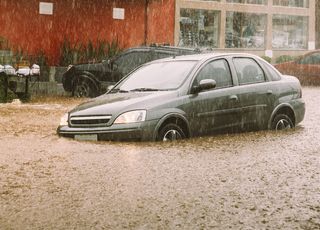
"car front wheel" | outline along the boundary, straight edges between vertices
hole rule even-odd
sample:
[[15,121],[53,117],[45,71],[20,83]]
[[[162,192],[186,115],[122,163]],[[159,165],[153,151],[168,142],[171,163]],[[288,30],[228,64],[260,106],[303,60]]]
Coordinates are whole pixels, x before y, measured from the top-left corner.
[[272,125],[272,129],[277,130],[275,131],[282,130],[286,130],[290,129],[294,127],[293,123],[289,116],[288,116],[284,114],[277,114],[273,120]]
[[157,140],[159,141],[163,141],[163,142],[180,140],[186,138],[186,136],[182,129],[177,125],[172,123],[169,123],[160,129],[159,134]]
[[94,97],[96,93],[92,85],[86,80],[80,80],[75,84],[74,91],[74,96],[79,97]]

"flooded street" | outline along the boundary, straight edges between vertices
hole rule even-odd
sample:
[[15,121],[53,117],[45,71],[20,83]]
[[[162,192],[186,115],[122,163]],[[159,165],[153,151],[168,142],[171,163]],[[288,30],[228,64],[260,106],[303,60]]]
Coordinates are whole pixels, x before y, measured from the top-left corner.
[[174,143],[128,143],[106,142],[79,142],[71,139],[59,138],[55,132],[61,116],[82,100],[69,98],[39,99],[29,104],[0,104],[0,229],[188,229],[320,229],[320,107],[320,88],[304,87],[303,96],[306,103],[306,115],[304,121],[293,130],[283,132],[265,131],[197,138]]

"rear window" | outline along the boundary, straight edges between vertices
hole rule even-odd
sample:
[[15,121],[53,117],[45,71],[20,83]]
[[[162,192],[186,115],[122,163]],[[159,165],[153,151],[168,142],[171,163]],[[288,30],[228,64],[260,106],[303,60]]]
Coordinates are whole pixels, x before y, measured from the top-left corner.
[[281,74],[272,66],[268,63],[264,62],[262,62],[262,63],[268,74],[269,77],[270,75],[270,79],[273,81],[277,81],[281,79]]

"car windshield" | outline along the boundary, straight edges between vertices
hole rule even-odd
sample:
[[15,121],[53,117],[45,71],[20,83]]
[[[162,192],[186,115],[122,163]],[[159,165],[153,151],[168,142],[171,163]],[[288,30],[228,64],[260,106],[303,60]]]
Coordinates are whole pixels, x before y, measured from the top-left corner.
[[169,61],[167,62],[153,63],[142,67],[138,69],[129,76],[117,86],[115,87],[113,91],[123,92],[132,91],[147,91],[168,90],[175,89],[179,87],[187,77],[190,72],[197,62],[194,61]]

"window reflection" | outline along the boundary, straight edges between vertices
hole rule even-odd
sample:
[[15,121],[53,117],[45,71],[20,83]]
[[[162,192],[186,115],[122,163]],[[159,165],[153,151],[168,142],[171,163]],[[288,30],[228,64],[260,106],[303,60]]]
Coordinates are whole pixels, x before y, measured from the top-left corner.
[[273,5],[281,6],[296,7],[301,7],[308,8],[309,6],[309,0],[273,0]]
[[266,5],[268,0],[227,0],[227,2],[231,3],[235,3],[250,4],[262,4]]
[[226,25],[226,33],[225,44],[226,48],[265,48],[265,41],[266,21],[267,17],[266,15],[249,13],[233,12],[227,12]]
[[273,15],[273,25],[272,44],[273,48],[284,49],[306,49],[307,47],[308,22],[308,17],[299,16],[283,15]]
[[218,11],[201,10],[195,9],[181,9],[180,14],[180,27],[179,46],[189,46],[198,47],[196,46],[205,47],[218,47],[219,39],[220,12]]

